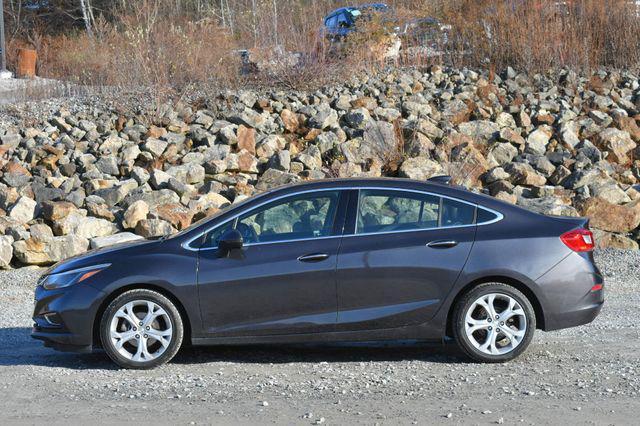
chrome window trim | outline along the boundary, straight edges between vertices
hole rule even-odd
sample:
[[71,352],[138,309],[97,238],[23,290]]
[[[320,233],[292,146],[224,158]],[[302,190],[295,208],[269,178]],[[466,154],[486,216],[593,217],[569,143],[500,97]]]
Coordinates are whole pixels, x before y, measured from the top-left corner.
[[385,190],[401,192],[409,192],[439,197],[448,199],[473,206],[496,215],[496,218],[490,221],[480,223],[465,225],[441,226],[436,228],[389,231],[361,234],[356,234],[354,228],[354,233],[348,234],[309,238],[268,242],[250,243],[243,245],[246,247],[260,245],[306,241],[310,241],[322,239],[379,235],[411,232],[430,231],[444,229],[465,228],[475,226],[483,226],[493,224],[500,221],[505,217],[502,213],[478,204],[441,194],[422,190],[377,186],[365,186],[361,187],[339,187],[316,189],[311,189],[285,194],[265,201],[247,210],[237,213],[219,224],[210,227],[188,240],[182,243],[183,248],[190,251],[209,250],[217,249],[217,247],[203,248],[198,248],[190,247],[192,243],[214,229],[238,218],[245,213],[249,213],[269,203],[294,196],[310,193],[357,190],[358,192],[357,212],[360,207],[360,190]]

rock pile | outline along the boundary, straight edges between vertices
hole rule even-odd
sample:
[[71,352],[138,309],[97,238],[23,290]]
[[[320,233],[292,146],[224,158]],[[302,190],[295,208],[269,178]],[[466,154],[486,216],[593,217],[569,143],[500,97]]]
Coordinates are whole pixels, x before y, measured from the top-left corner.
[[360,176],[397,176],[424,180],[436,174],[452,174],[460,184],[542,213],[590,216],[600,244],[626,248],[638,248],[640,217],[640,194],[633,188],[640,177],[640,78],[628,72],[602,71],[586,77],[564,70],[551,75],[526,76],[507,69],[502,76],[489,76],[470,70],[443,69],[436,66],[426,70],[393,70],[376,76],[356,77],[346,83],[311,93],[274,91],[270,93],[243,91],[222,94],[202,107],[184,104],[166,105],[156,114],[123,115],[107,110],[73,114],[62,109],[38,127],[0,128],[0,267],[24,264],[46,265],[93,248],[139,238],[154,238],[171,234],[231,203],[268,188],[300,180]]

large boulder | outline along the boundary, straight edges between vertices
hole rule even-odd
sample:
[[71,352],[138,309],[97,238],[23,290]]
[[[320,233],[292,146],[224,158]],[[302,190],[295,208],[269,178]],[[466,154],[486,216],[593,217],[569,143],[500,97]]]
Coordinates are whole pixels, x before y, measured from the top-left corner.
[[18,200],[13,206],[10,211],[9,217],[19,223],[23,224],[28,222],[34,219],[36,215],[37,202],[28,197],[22,196]]
[[634,202],[627,205],[618,205],[610,203],[602,198],[596,197],[591,197],[584,201],[580,206],[582,215],[590,218],[591,226],[598,229],[611,232],[622,233],[627,233],[637,228],[640,224],[640,204]]
[[87,217],[87,210],[77,210],[72,212],[62,219],[53,222],[53,230],[56,235],[75,235],[87,239],[99,236],[103,236],[110,235],[117,232],[117,226],[109,220],[95,217]]
[[300,180],[300,177],[294,174],[281,171],[273,168],[269,168],[260,176],[256,185],[256,189],[260,191],[265,191],[272,188],[296,182]]
[[188,163],[179,166],[175,166],[168,169],[166,173],[181,182],[188,184],[194,184],[203,183],[205,176],[205,171],[204,167],[198,164],[192,163]]
[[600,148],[609,152],[609,159],[623,165],[629,164],[631,160],[628,154],[636,147],[636,145],[631,138],[629,132],[620,130],[613,128],[608,128],[598,134],[598,144]]
[[424,181],[434,176],[442,174],[443,172],[442,168],[439,163],[425,157],[413,157],[415,158],[410,158],[404,161],[400,167],[399,172],[400,176],[412,179]]
[[491,141],[499,136],[500,132],[500,126],[496,123],[486,120],[478,120],[461,123],[457,126],[460,133],[473,138],[475,142],[485,143]]
[[159,206],[156,209],[156,213],[159,218],[168,222],[176,229],[181,230],[188,227],[191,223],[194,213],[194,212],[179,203],[172,203]]
[[6,269],[10,267],[10,264],[13,257],[13,246],[14,238],[10,236],[6,235],[2,235],[0,238],[0,269]]
[[145,239],[138,235],[128,232],[121,232],[113,235],[91,238],[90,243],[91,249],[98,249],[118,244],[133,242],[138,241],[142,241]]
[[159,219],[145,219],[138,222],[136,226],[136,233],[141,236],[145,238],[157,238],[170,235],[176,231],[169,222]]
[[131,204],[124,213],[123,218],[122,224],[123,228],[128,229],[135,229],[139,221],[146,219],[148,214],[150,210],[148,204],[143,200],[138,200]]
[[24,264],[31,265],[49,265],[79,254],[86,252],[89,246],[89,241],[85,238],[75,235],[62,236],[54,237],[50,240],[45,242],[32,238],[27,240],[13,242],[14,254],[17,259]]
[[516,185],[533,186],[543,186],[546,182],[546,178],[535,171],[532,166],[526,163],[518,163],[512,162],[504,166],[504,170],[510,175],[511,182]]
[[544,155],[546,151],[549,141],[553,133],[550,127],[546,126],[541,126],[531,133],[527,138],[525,149],[526,152],[533,154],[540,155]]
[[66,201],[60,201],[56,202],[47,202],[43,203],[42,208],[42,216],[47,220],[53,222],[59,221],[65,218],[73,212],[77,211],[78,209],[73,203]]
[[[223,207],[227,206],[231,203],[227,198],[220,194],[213,192],[209,192],[190,202],[188,207],[195,212],[204,211],[212,208],[219,209]],[[170,205],[174,205],[177,203],[166,203]]]

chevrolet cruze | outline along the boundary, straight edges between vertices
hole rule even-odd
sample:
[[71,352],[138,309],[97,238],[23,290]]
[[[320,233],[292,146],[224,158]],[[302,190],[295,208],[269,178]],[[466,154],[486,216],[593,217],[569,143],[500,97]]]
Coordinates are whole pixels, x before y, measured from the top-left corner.
[[101,347],[116,364],[129,368],[152,368],[172,359],[184,343],[196,345],[407,340],[436,341],[455,340],[464,353],[481,363],[513,360],[527,348],[537,328],[548,331],[590,323],[598,314],[604,302],[603,277],[593,261],[594,240],[586,219],[543,216],[500,201],[440,182],[391,179],[349,179],[308,182],[275,189],[230,206],[170,238],[109,247],[61,262],[47,271],[36,286],[33,337],[58,350],[89,351]]

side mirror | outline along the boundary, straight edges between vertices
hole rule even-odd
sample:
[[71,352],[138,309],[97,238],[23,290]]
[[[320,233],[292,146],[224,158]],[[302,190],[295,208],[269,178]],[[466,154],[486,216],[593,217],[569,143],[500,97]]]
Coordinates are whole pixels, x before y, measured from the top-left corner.
[[241,249],[243,246],[243,238],[241,233],[238,230],[232,229],[224,233],[219,241],[218,246],[218,252],[221,257],[227,256],[232,250]]

